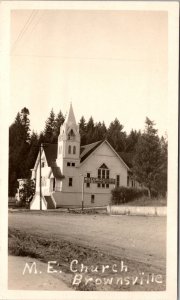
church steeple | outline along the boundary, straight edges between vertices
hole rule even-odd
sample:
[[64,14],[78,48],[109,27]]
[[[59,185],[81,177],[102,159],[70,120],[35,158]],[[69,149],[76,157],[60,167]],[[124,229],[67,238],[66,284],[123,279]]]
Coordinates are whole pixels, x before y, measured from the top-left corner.
[[73,109],[72,104],[71,102],[70,105],[69,110],[67,114],[64,122],[60,129],[60,133],[59,138],[62,139],[62,134],[64,139],[67,139],[65,138],[69,139],[68,137],[71,130],[72,133],[72,130],[75,136],[77,132],[78,134],[79,132],[79,126],[77,125]]
[[73,110],[72,103],[70,103],[70,105],[69,110],[64,122],[61,127],[60,129],[60,133],[58,139],[58,149],[57,158],[62,169],[64,169],[67,163],[70,163],[76,165],[79,163],[80,159],[80,142],[79,125],[77,125],[75,117]]
[[72,103],[70,103],[70,107],[67,115],[65,119],[64,123],[68,124],[69,126],[76,125],[76,120],[74,115],[73,106],[72,108]]

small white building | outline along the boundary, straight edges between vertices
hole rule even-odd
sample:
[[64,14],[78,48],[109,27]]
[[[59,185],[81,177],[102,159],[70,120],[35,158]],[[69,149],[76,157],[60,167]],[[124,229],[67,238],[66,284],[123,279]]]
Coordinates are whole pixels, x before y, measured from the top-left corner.
[[[58,144],[44,144],[41,153],[41,192],[42,196],[41,201],[42,209],[46,209],[62,207],[81,207],[83,201],[84,207],[93,206],[105,206],[109,204],[111,197],[111,190],[116,186],[129,186],[129,167],[108,142],[107,140],[97,142],[80,147],[80,138],[79,127],[76,122],[72,106],[71,104],[69,111],[63,124],[60,129],[60,133],[58,139]],[[40,151],[39,153],[34,168],[32,171],[32,179],[36,179],[36,192],[30,206],[31,209],[40,209]],[[88,183],[84,178],[91,178]],[[107,179],[113,179],[111,183]],[[96,178],[95,183],[91,181]],[[104,183],[102,179],[106,179]]]

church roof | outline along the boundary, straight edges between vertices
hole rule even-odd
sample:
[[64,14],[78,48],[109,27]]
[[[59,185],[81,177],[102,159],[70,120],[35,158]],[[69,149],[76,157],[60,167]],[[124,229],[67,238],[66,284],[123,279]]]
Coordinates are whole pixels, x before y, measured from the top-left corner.
[[[57,156],[57,144],[44,144],[43,148],[46,156],[47,162],[49,167],[54,167],[55,165],[54,166]],[[101,141],[95,142],[87,145],[81,146],[80,153],[81,151],[80,158],[80,162],[84,161],[103,141],[102,139]]]
[[44,144],[43,147],[47,161],[49,167],[51,167],[51,170],[55,178],[63,178],[63,175],[62,175],[60,167],[58,167],[56,163],[57,153],[57,144]]
[[62,175],[60,167],[51,167],[52,171],[53,174],[55,178],[58,178],[61,179],[65,177]]
[[51,167],[56,160],[57,156],[57,144],[43,144],[43,148],[45,153],[48,165],[49,166]]
[[80,162],[84,161],[99,145],[104,141],[102,139],[101,141],[95,142],[87,145],[81,146]]
[[60,167],[57,166],[56,162],[52,162],[50,174],[49,172],[49,176],[52,172],[54,174],[52,175],[56,178],[61,179],[65,177],[63,176],[60,168]]
[[[51,167],[54,177],[58,178],[62,178],[63,175],[62,174],[60,169],[57,165],[56,163],[57,153],[57,144],[44,144],[43,148],[46,156],[47,162],[49,167]],[[80,151],[80,162],[82,163],[97,147],[105,141],[101,140],[90,144],[81,146]],[[132,163],[133,155],[134,154],[130,153],[121,152],[117,154],[120,156],[120,157],[128,167],[132,168]]]

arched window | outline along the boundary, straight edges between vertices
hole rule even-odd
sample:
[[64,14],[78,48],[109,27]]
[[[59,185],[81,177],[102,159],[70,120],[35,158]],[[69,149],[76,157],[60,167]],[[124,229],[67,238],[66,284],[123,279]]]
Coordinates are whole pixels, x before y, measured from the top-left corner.
[[69,145],[68,148],[68,154],[71,154],[71,145]]
[[73,132],[72,128],[68,134],[68,140],[73,140],[75,137],[74,130]]
[[76,146],[73,146],[73,154],[76,154]]
[[[103,164],[99,167],[98,172],[98,178],[101,179],[109,179],[110,171],[106,165],[104,164]],[[109,188],[109,183],[99,183],[98,182],[97,187],[108,188]]]

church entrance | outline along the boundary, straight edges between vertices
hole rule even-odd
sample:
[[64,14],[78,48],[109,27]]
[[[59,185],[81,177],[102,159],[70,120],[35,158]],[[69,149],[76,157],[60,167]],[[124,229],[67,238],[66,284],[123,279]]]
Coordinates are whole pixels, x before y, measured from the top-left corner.
[[56,191],[55,190],[55,178],[51,178],[50,181],[50,192]]

